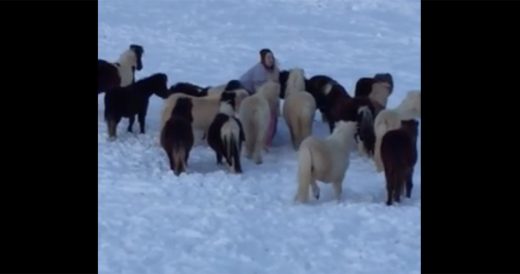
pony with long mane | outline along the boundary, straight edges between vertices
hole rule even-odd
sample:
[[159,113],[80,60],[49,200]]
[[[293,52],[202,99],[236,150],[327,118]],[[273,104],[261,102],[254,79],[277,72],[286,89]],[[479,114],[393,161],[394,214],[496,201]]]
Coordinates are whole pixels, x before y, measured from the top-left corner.
[[302,142],[298,151],[298,188],[295,197],[295,201],[304,203],[309,200],[309,187],[312,187],[313,196],[319,200],[320,192],[316,180],[326,183],[332,183],[334,188],[335,198],[340,202],[342,194],[342,186],[346,172],[350,163],[350,154],[354,147],[354,136],[357,130],[357,122],[352,122],[338,121],[332,134],[324,139],[319,139],[313,136],[309,136]]

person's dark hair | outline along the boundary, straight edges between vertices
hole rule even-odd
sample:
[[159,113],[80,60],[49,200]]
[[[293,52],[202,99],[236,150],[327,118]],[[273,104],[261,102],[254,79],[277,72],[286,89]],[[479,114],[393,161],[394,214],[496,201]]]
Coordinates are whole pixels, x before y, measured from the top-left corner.
[[259,53],[263,61],[263,58],[264,60],[266,54],[268,53],[272,53],[272,51],[271,50],[267,48],[264,48],[260,50]]

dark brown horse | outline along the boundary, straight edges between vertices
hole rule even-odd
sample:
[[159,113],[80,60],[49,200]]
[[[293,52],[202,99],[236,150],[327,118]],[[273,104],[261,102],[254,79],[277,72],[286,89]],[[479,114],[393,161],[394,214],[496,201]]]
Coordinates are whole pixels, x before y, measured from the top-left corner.
[[171,169],[177,177],[183,172],[185,172],[190,152],[194,143],[194,137],[192,127],[193,118],[192,115],[192,110],[193,104],[190,98],[179,98],[174,107],[170,118],[161,131],[161,144],[168,157]]
[[410,198],[413,185],[412,177],[414,171],[414,167],[417,161],[417,148],[418,120],[407,120],[402,122],[401,128],[389,131],[383,136],[381,147],[381,156],[385,173],[388,198],[386,204],[391,206],[393,201],[400,202],[400,197],[406,185],[406,197]]

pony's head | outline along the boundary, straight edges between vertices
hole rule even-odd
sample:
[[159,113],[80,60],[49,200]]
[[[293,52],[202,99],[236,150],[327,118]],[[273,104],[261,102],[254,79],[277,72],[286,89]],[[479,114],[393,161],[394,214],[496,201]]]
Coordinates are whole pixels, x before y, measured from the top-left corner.
[[360,78],[356,83],[355,90],[355,97],[366,97],[370,94],[372,90],[372,86],[374,83],[374,78],[362,77],[364,78]]
[[181,98],[178,98],[174,107],[172,110],[171,117],[175,116],[180,117],[182,117],[189,121],[190,123],[193,122],[193,118],[192,113],[193,104],[191,98],[183,97],[179,97]]
[[304,91],[306,87],[305,85],[305,81],[304,70],[300,68],[294,68],[289,71],[288,77],[285,84],[286,84],[285,96],[283,97],[286,97],[291,94],[291,93]]
[[144,50],[142,46],[135,44],[131,44],[129,47],[129,49],[133,51],[136,57],[136,68],[138,71],[142,70],[143,66],[142,63],[142,57],[144,53]]
[[226,85],[224,91],[230,91],[238,89],[244,88],[240,81],[238,80],[230,80]]
[[169,94],[168,93],[167,83],[168,79],[167,75],[163,73],[156,73],[147,78],[149,80],[150,86],[149,88],[159,97],[163,98],[163,99],[167,98]]
[[412,137],[415,141],[418,136],[419,131],[418,126],[419,128],[419,123],[417,120],[413,119],[411,120],[402,120],[401,123],[401,128],[409,133],[411,137]]
[[225,91],[221,94],[220,101],[220,112],[224,113],[231,116],[236,112],[236,93],[233,91]]

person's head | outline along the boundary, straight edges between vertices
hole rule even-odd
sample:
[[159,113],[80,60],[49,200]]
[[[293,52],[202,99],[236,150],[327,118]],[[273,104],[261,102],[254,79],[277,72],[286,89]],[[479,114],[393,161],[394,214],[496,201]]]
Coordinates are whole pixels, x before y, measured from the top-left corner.
[[260,59],[262,64],[268,69],[273,69],[275,64],[275,60],[274,55],[270,49],[266,48],[262,49],[259,53],[260,55]]

